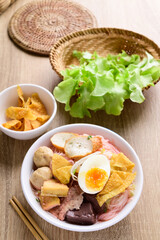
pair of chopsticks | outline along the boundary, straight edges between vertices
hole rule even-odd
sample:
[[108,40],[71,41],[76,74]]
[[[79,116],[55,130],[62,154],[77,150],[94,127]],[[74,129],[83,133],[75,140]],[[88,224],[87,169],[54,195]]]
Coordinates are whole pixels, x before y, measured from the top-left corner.
[[23,207],[20,202],[19,202],[15,196],[13,196],[11,200],[10,198],[10,202],[13,207],[16,211],[25,224],[29,229],[32,233],[36,240],[49,240],[39,227],[37,224],[29,214]]

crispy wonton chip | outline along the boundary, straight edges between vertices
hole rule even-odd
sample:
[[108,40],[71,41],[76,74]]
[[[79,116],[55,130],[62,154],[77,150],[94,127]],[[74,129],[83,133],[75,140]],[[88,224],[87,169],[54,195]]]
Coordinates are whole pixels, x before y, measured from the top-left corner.
[[43,124],[41,122],[37,120],[32,120],[34,121],[30,121],[32,128],[35,129],[41,126]]
[[73,166],[66,166],[56,169],[55,173],[56,179],[57,177],[59,181],[64,184],[68,184],[70,181],[71,175],[70,171],[72,167]]
[[43,104],[40,99],[38,94],[33,92],[32,96],[27,98],[26,103],[23,96],[23,94],[22,90],[19,85],[18,87],[17,85],[18,101],[18,107],[10,106],[6,111],[6,116],[11,119],[14,119],[3,124],[2,125],[7,128],[19,131],[26,131],[34,129],[39,127],[45,123],[50,117],[47,113],[45,106]]
[[114,171],[114,169],[110,177],[104,188],[97,196],[97,200],[100,206],[101,206],[109,199],[125,191],[125,190],[133,181],[135,179],[136,173],[125,172],[119,171]]
[[5,128],[18,130],[18,128],[19,130],[22,124],[21,121],[17,120],[12,120],[7,122],[3,124],[2,124]]
[[18,100],[18,107],[24,107],[25,103],[25,101],[23,95],[22,88],[21,90],[20,86],[17,86]]
[[123,180],[123,184],[125,187],[126,188],[132,183],[136,176],[136,172],[134,173],[127,172],[117,171],[114,170],[113,173],[115,173],[119,175],[119,177]]
[[35,116],[31,110],[32,109],[17,107],[9,107],[6,111],[7,118],[8,117],[12,119],[16,119],[19,120],[25,118],[31,120],[36,120],[37,117]]
[[116,173],[112,173],[107,183],[102,191],[98,193],[100,194],[97,195],[103,195],[108,193],[112,191],[117,188],[123,184],[123,181],[120,176]]
[[30,110],[31,108],[33,112],[37,115],[47,115],[47,111],[46,111],[45,107],[41,101],[37,93],[33,93],[35,94],[32,94],[31,99],[31,104],[29,106]]
[[24,105],[25,108],[29,108],[29,106],[31,103],[31,98],[29,96],[28,98]]
[[24,131],[27,131],[32,129],[32,124],[31,126],[30,120],[29,120],[25,118],[24,119],[24,123],[23,121],[24,127]]
[[112,170],[118,170],[128,172],[132,172],[135,165],[133,162],[131,162],[122,152],[118,154],[113,154],[111,159],[110,164]]
[[38,115],[37,118],[37,120],[41,122],[42,123],[46,122],[50,117],[49,115]]

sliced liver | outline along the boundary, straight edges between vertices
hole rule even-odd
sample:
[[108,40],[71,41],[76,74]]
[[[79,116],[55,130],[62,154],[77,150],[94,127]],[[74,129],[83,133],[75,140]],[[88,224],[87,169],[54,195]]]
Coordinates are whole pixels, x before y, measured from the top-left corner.
[[84,195],[83,195],[85,199],[86,200],[91,203],[94,210],[96,214],[101,214],[105,212],[106,210],[106,204],[105,203],[100,207],[98,203],[96,198],[96,194],[90,194],[84,193]]
[[90,204],[92,203],[83,203],[80,208],[79,210],[74,210],[70,211],[70,210],[67,212],[65,220],[68,222],[75,224],[85,225],[89,225],[94,224],[96,220],[92,205]]

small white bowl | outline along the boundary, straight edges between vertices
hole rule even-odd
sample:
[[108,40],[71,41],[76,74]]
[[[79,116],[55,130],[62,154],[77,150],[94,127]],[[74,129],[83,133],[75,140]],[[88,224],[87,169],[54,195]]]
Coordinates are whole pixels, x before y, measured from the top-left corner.
[[[143,173],[140,161],[137,155],[131,146],[121,137],[117,134],[112,131],[100,126],[89,124],[71,124],[69,125],[65,125],[54,129],[48,132],[39,138],[31,147],[28,151],[25,157],[22,165],[21,174],[21,183],[24,195],[29,204],[36,213],[42,218],[51,224],[66,230],[81,232],[88,232],[95,231],[107,228],[117,223],[127,216],[130,213],[137,203],[141,194],[142,189],[143,185]],[[81,134],[85,133],[91,135],[101,135],[109,140],[132,161],[135,163],[135,170],[137,174],[136,176],[135,183],[136,186],[135,193],[132,200],[127,204],[117,216],[112,219],[108,221],[102,222],[98,222],[93,225],[87,226],[76,225],[68,223],[64,221],[61,221],[48,212],[43,210],[40,205],[36,200],[36,198],[32,191],[31,186],[29,180],[32,170],[33,166],[33,157],[34,153],[39,147],[44,145],[49,146],[50,144],[50,139],[56,132],[73,132]]]
[[17,106],[18,98],[17,89],[17,85],[12,86],[4,90],[0,93],[0,130],[6,134],[7,135],[15,139],[24,140],[32,139],[37,137],[44,133],[47,129],[51,123],[56,114],[57,109],[57,105],[55,99],[51,93],[46,89],[38,85],[30,84],[19,84],[23,92],[25,97],[29,97],[33,93],[38,93],[41,100],[45,106],[48,114],[50,117],[48,121],[41,126],[36,129],[31,130],[27,131],[17,131],[8,129],[2,126],[2,123],[4,123],[9,120],[6,116],[6,109],[11,106]]

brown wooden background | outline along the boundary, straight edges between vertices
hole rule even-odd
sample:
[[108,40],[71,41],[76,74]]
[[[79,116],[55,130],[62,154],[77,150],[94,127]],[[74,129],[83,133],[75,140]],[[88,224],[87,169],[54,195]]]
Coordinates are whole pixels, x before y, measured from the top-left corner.
[[[83,122],[97,124],[104,126],[116,132],[126,139],[135,149],[140,158],[144,172],[144,186],[141,198],[137,205],[130,215],[116,225],[104,230],[92,233],[78,233],[62,230],[51,225],[43,220],[38,216],[33,211],[27,203],[23,195],[20,183],[20,172],[23,159],[27,151],[35,140],[25,141],[20,141],[12,139],[0,132],[0,233],[0,239],[5,240],[30,240],[35,239],[9,204],[9,198],[15,194],[24,206],[34,218],[45,233],[51,240],[69,240],[73,239],[78,240],[93,239],[100,240],[104,239],[125,240],[156,240],[160,239],[160,161],[159,156],[160,134],[160,82],[157,85],[145,92],[146,101],[140,105],[126,101],[125,108],[120,117],[108,116],[101,111],[93,114],[91,119],[87,118],[81,120],[71,118],[68,113],[64,113],[64,105],[58,104],[57,114],[51,128],[70,123]],[[51,68],[48,57],[38,57],[24,52],[15,46],[10,40],[7,34],[7,26],[10,18],[17,8],[23,5],[28,0],[18,0],[0,16],[0,91],[14,84],[23,83],[33,83],[38,84],[52,91],[54,87],[59,81],[58,77]],[[89,0],[76,0],[90,9],[97,18],[99,26],[122,28],[138,32],[152,39],[160,46],[160,19],[159,21],[160,4],[160,0]]]

